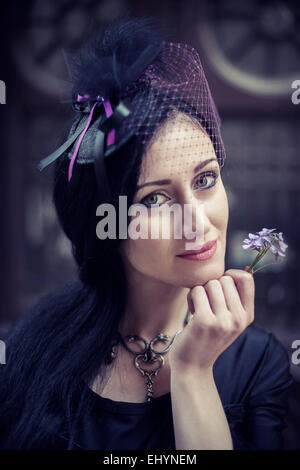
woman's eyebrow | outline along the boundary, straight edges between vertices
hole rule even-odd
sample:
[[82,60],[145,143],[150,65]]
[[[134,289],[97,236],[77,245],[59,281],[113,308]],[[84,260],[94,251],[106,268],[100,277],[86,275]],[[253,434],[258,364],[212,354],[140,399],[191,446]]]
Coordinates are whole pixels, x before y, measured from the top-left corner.
[[[156,185],[165,185],[173,183],[171,179],[161,179],[163,180],[158,180],[144,183],[140,185],[137,186],[137,190],[138,190],[145,186]],[[212,161],[214,161],[218,162],[219,161],[215,158],[211,158],[205,160],[199,164],[194,168],[194,173],[195,173],[204,167],[209,163]]]
[[205,160],[198,165],[194,168],[194,173],[198,172],[198,171],[204,167],[209,163],[213,161],[216,161],[218,164],[218,160],[215,158],[212,158]]

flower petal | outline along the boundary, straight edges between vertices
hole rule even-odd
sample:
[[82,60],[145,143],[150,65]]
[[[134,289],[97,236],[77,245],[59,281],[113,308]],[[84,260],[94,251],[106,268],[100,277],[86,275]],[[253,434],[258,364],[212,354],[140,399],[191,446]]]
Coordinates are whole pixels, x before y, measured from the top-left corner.
[[260,232],[257,233],[260,235],[265,235],[270,233],[274,231],[275,229],[276,231],[276,228],[272,229],[263,228]]
[[265,235],[261,237],[264,240],[268,242],[272,242],[274,239],[275,238],[269,235]]

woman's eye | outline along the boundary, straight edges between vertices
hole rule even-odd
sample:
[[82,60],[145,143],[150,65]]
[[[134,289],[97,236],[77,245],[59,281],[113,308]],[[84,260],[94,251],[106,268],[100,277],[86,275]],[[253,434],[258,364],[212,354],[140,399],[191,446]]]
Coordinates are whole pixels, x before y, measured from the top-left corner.
[[215,172],[213,171],[211,172],[205,172],[201,174],[197,180],[198,182],[200,181],[204,182],[199,186],[203,189],[208,189],[214,186],[216,183],[218,176],[219,175]]
[[[199,184],[200,189],[208,189],[212,187],[216,184],[218,176],[218,175],[219,174],[214,171],[209,171],[211,172],[205,172],[201,174],[197,180],[197,182],[203,182]],[[143,204],[147,207],[155,206],[159,206],[163,204],[166,200],[170,200],[164,194],[160,193],[152,193],[141,200],[141,204]]]
[[149,207],[153,205],[160,205],[165,201],[162,201],[158,198],[161,197],[167,199],[166,196],[160,193],[155,193],[151,194],[142,199],[141,203]]

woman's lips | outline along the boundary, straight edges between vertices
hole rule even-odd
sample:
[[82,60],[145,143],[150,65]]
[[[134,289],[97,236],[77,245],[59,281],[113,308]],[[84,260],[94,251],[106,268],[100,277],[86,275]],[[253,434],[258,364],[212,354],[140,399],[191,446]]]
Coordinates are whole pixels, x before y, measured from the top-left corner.
[[208,244],[208,248],[204,251],[191,253],[187,254],[177,255],[183,259],[190,260],[205,260],[210,258],[215,254],[217,247],[217,239],[213,242]]

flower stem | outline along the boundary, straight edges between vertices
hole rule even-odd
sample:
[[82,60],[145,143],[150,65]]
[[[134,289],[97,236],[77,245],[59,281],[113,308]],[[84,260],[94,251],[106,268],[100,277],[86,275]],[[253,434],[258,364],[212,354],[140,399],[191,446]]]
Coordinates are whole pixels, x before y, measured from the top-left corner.
[[267,266],[274,264],[278,264],[278,262],[271,262],[273,263],[269,263],[264,265],[260,267],[254,271],[253,270],[253,274]]
[[[256,264],[260,261],[270,248],[275,241],[276,241],[277,237],[273,239],[271,243],[270,241],[267,246],[264,247],[262,251],[258,254],[252,263],[249,267],[249,272],[254,268]],[[278,234],[273,234],[276,235]],[[275,263],[270,263],[273,264]],[[254,271],[255,272],[258,270]]]

